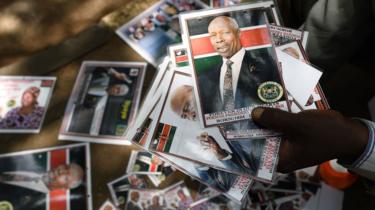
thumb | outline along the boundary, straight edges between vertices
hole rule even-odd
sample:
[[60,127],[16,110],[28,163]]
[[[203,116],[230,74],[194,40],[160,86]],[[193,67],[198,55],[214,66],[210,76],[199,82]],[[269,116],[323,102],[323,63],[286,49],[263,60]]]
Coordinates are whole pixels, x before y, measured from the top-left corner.
[[251,113],[253,121],[258,125],[269,129],[284,133],[287,133],[294,129],[298,123],[299,120],[296,114],[280,110],[281,109],[269,108],[257,107]]

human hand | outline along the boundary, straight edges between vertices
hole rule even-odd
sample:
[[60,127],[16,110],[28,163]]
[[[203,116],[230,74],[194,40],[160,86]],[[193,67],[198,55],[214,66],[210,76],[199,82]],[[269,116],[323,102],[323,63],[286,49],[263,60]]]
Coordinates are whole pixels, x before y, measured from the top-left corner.
[[203,132],[198,136],[197,137],[197,138],[200,142],[203,147],[204,150],[210,149],[211,147],[210,139],[208,138],[210,138],[207,132]]
[[296,114],[283,111],[278,109],[266,108],[255,108],[252,113],[252,118],[255,123],[263,127],[283,133],[285,138],[283,138],[280,146],[279,157],[278,171],[285,173],[298,169],[318,164],[333,159],[354,160],[360,156],[365,150],[368,140],[368,130],[366,126],[357,120],[347,118],[335,111],[331,110],[307,110]]

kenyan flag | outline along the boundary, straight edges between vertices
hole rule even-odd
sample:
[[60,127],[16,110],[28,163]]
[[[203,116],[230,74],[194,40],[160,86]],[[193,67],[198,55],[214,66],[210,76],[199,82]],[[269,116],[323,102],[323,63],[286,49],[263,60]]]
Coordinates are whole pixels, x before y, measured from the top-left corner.
[[151,118],[147,118],[145,122],[137,129],[137,132],[133,138],[132,141],[140,145],[144,146],[146,142],[149,131],[149,127],[152,121],[152,119]]
[[177,67],[184,67],[189,65],[188,62],[188,58],[187,54],[186,49],[179,49],[174,51],[175,54],[176,64]]
[[170,150],[171,145],[173,141],[174,136],[177,128],[174,126],[169,125],[167,124],[159,123],[158,127],[157,128],[157,132],[154,140],[151,146],[152,149],[160,152],[164,152],[168,153]]
[[[208,70],[212,70],[212,66],[222,61],[222,57],[215,51],[210,41],[208,32],[202,34],[194,35],[190,36],[191,51],[194,60],[194,64],[195,70],[198,74]],[[241,33],[240,40],[243,47],[247,50],[254,50],[267,48],[272,48],[272,43],[271,39],[267,25],[258,25],[260,26],[255,26],[243,28],[240,29]]]
[[[88,196],[89,193],[88,188],[89,184],[85,181],[89,175],[85,174],[81,184],[76,188],[69,190],[54,190],[47,192],[42,191],[21,185],[0,182],[0,201],[6,204],[6,207],[10,206],[14,209],[43,210],[79,210],[90,209],[90,204]],[[86,145],[79,144],[81,145],[66,147],[60,147],[52,149],[32,151],[18,154],[6,155],[0,157],[0,177],[4,172],[25,173],[42,174],[55,169],[61,165],[67,165],[73,163],[78,164],[85,172],[87,167],[86,152]]]

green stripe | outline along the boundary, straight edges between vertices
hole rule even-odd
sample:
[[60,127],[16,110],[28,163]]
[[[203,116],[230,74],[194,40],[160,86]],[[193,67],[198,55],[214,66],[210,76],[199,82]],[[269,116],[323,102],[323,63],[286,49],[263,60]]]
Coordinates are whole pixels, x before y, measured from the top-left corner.
[[176,131],[176,127],[175,126],[171,126],[171,127],[168,137],[166,144],[164,148],[164,152],[169,152],[171,147],[171,145],[173,141],[174,136]]
[[[151,145],[151,147],[153,150],[157,150],[156,149],[160,141],[160,136],[161,136],[164,125],[163,123],[159,123],[157,127],[157,134],[155,139],[153,139],[153,141]],[[157,141],[156,143],[154,142]]]
[[222,62],[222,58],[220,55],[216,55],[214,56],[206,57],[202,58],[194,59],[195,65],[195,69],[198,75],[206,71],[212,70],[213,65],[214,66],[217,66],[218,63]]
[[188,61],[185,61],[177,63],[177,67],[184,67],[189,65]]

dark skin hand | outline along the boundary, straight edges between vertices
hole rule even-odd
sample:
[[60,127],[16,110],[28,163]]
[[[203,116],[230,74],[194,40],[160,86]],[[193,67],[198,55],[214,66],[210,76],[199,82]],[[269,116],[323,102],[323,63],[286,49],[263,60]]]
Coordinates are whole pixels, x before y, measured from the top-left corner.
[[276,109],[268,108],[255,108],[252,113],[252,118],[257,125],[283,133],[285,137],[282,139],[279,154],[278,172],[287,173],[302,168],[319,164],[332,159],[339,159],[347,161],[355,161],[364,151],[368,141],[368,129],[364,124],[357,120],[347,118],[336,111],[330,110],[308,110],[297,113],[290,113]]

